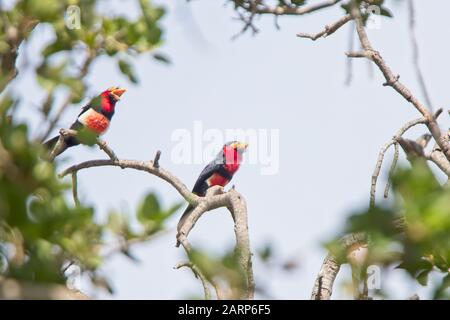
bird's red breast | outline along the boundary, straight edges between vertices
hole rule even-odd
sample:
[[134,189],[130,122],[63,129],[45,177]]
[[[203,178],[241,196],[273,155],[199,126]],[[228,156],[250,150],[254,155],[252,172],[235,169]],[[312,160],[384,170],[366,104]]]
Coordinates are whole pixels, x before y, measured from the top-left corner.
[[87,128],[92,131],[100,135],[104,133],[105,133],[109,126],[110,122],[110,121],[107,117],[91,108],[81,115],[80,116],[78,120],[81,123]]
[[207,182],[210,187],[212,186],[216,186],[218,185],[223,187],[224,186],[229,182],[229,180],[218,173],[214,173],[207,181]]

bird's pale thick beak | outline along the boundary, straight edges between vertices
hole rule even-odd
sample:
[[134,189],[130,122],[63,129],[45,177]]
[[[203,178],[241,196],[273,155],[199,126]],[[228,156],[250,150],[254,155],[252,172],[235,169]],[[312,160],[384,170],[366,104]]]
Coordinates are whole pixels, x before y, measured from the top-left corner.
[[249,144],[247,143],[246,143],[241,142],[237,144],[237,149],[241,151],[242,152],[243,152],[247,149]]
[[113,97],[117,100],[119,100],[122,94],[126,92],[126,89],[122,88],[115,88],[110,91],[110,92]]

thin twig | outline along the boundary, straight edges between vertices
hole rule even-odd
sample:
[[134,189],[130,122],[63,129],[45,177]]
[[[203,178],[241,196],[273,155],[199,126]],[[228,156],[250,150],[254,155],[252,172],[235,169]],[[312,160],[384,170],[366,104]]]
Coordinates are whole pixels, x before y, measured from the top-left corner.
[[153,163],[153,165],[155,168],[159,168],[159,162],[161,154],[161,152],[162,151],[158,150],[155,155]]
[[300,33],[297,34],[297,37],[310,39],[314,41],[322,37],[326,37],[332,34],[348,22],[352,20],[352,16],[348,14],[344,16],[337,21],[329,25],[326,25],[324,29],[317,33],[316,34]]
[[239,17],[237,18],[245,23],[242,29],[237,33],[231,37],[232,42],[242,35],[249,29],[251,29],[254,36],[258,31],[258,29],[254,26],[253,21],[256,15],[255,8],[256,8],[256,4],[252,4],[254,5],[251,5],[250,14],[247,16],[240,12],[237,12]]
[[148,235],[139,236],[128,239],[121,238],[115,243],[110,246],[107,251],[102,254],[102,260],[106,260],[114,255],[118,253],[123,253],[127,251],[132,246],[138,244],[144,243],[166,235],[174,231],[170,229],[164,229],[152,234]]
[[392,140],[391,140],[382,147],[379,153],[376,165],[371,179],[370,198],[370,207],[374,207],[375,205],[376,193],[376,188],[377,182],[386,151],[388,150],[391,145],[395,144],[396,143]]
[[430,111],[433,112],[433,105],[431,101],[430,95],[428,90],[426,84],[422,71],[420,67],[419,58],[419,47],[415,32],[415,15],[414,0],[408,0],[408,9],[409,17],[410,37],[413,55],[413,59],[412,60],[413,64],[422,94],[427,105]]
[[49,158],[49,161],[53,161],[58,154],[63,151],[66,146],[65,140],[66,136],[66,130],[62,129],[61,129],[59,133],[60,134],[58,139],[55,145],[51,151],[48,158]]
[[180,262],[173,268],[178,269],[179,269],[183,267],[186,267],[190,269],[194,274],[196,278],[199,278],[202,284],[204,291],[205,299],[207,300],[211,300],[211,294],[210,290],[208,286],[208,281],[206,278],[198,268],[199,267],[195,266],[192,262]]
[[[223,291],[219,283],[216,282],[214,278],[210,277],[208,280],[208,282],[212,285],[215,290],[217,300],[222,300],[225,298],[225,294],[221,291]],[[183,241],[183,247],[188,257],[191,253],[191,246],[187,238],[186,237]],[[195,266],[198,269],[194,264],[191,265]]]
[[156,169],[153,165],[152,161],[122,160],[101,159],[99,160],[92,160],[83,162],[68,168],[59,174],[59,177],[63,177],[74,172],[94,167],[113,166],[133,169],[147,172],[160,178],[166,181],[174,187],[187,201],[193,205],[197,205],[201,201],[200,197],[190,192],[190,190],[176,177],[169,172],[160,167]]
[[[79,134],[76,130],[68,129],[60,129],[59,135],[60,133],[60,135],[58,140],[54,147],[51,151],[49,156],[49,160],[53,161],[56,156],[57,155],[66,147],[65,140],[67,138],[71,137],[75,137]],[[101,139],[97,138],[95,142],[95,143],[100,149],[106,153],[111,160],[116,161],[118,160],[118,158],[112,149],[108,147],[107,143]]]
[[236,11],[238,15],[237,19],[243,22],[244,24],[243,28],[237,34],[232,37],[232,41],[248,30],[252,30],[254,36],[258,31],[253,22],[256,16],[265,15],[273,15],[275,19],[275,25],[278,30],[279,26],[277,20],[278,16],[285,15],[302,15],[310,13],[333,6],[342,1],[343,0],[331,0],[325,1],[309,6],[296,6],[281,0],[278,5],[269,5],[263,0],[248,0],[244,1],[240,0],[230,0],[230,2],[234,3]]
[[400,128],[391,140],[382,147],[379,153],[376,165],[371,179],[370,198],[370,207],[375,207],[376,186],[379,175],[386,151],[388,150],[390,146],[396,144],[398,139],[408,130],[416,125],[421,124],[425,124],[428,120],[423,117],[410,121]]
[[79,197],[78,199],[77,182],[77,174],[78,173],[74,172],[70,175],[72,175],[72,193],[74,201],[77,207],[78,206],[80,205]]
[[398,143],[394,143],[394,154],[390,169],[389,171],[388,178],[385,188],[384,194],[384,198],[386,198],[388,197],[393,175],[398,161],[399,156],[399,152]]
[[259,2],[255,9],[254,8],[255,13],[260,14],[286,15],[302,15],[310,13],[329,7],[333,6],[343,0],[330,0],[321,2],[314,5],[308,6],[294,6],[286,5],[270,6],[265,4],[259,0],[250,1],[232,0],[236,6],[248,11],[250,11],[252,6],[257,2]]
[[[339,271],[343,261],[341,261],[331,253],[329,253],[324,260],[315,281],[312,292],[311,296],[311,300],[328,300],[331,298],[334,282]],[[353,233],[355,234],[350,234],[343,237],[338,241],[343,250],[347,251],[351,248],[353,248],[358,244],[362,244],[366,243],[366,235],[363,233]]]
[[[346,70],[346,78],[345,83],[348,87],[350,85],[353,77],[353,59],[347,59]],[[348,42],[348,51],[350,52],[354,50],[354,23],[350,23],[349,26],[349,30],[350,32]]]
[[435,118],[428,108],[418,100],[406,86],[399,81],[399,76],[394,74],[382,57],[378,51],[374,50],[368,38],[364,25],[359,6],[354,2],[352,2],[351,14],[356,22],[356,29],[361,44],[364,51],[361,53],[347,53],[347,56],[352,57],[367,57],[376,64],[386,80],[385,85],[391,87],[396,91],[417,109],[426,120],[426,124],[430,132],[437,143],[448,160],[450,160],[450,146],[441,131]]
[[118,160],[118,158],[112,149],[108,147],[106,142],[99,139],[98,140],[97,138],[96,143],[102,151],[103,151],[108,155],[111,160],[116,161]]

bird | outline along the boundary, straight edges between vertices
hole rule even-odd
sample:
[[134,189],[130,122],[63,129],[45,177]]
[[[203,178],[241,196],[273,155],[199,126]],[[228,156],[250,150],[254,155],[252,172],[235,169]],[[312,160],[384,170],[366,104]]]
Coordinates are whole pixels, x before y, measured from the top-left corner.
[[[233,176],[238,170],[242,161],[242,157],[248,146],[247,143],[236,141],[232,141],[225,144],[214,160],[209,163],[201,172],[191,192],[201,197],[205,196],[208,189],[213,186],[226,186],[231,180]],[[194,206],[188,205],[180,219],[177,227],[178,233],[179,233],[186,220],[192,212]]]
[[[95,97],[86,105],[82,109],[75,122],[69,128],[72,130],[78,131],[85,128],[99,136],[106,132],[110,124],[112,118],[115,112],[115,107],[120,98],[126,90],[126,89],[118,87],[110,87]],[[69,148],[80,144],[77,138],[72,136],[70,136],[65,138],[64,145],[58,150],[54,156],[55,157],[62,153]],[[45,142],[44,145],[50,152],[54,149],[60,137],[61,136],[55,136],[55,137]]]

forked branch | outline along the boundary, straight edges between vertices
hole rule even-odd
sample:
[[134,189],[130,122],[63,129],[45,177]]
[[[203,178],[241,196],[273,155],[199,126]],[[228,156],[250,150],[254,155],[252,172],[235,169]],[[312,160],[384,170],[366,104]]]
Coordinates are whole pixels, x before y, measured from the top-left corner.
[[[188,241],[188,236],[201,216],[207,212],[220,207],[227,207],[233,217],[236,242],[236,248],[240,265],[244,271],[247,279],[247,289],[244,299],[253,299],[254,295],[254,286],[248,228],[247,209],[246,204],[244,199],[234,188],[225,193],[221,187],[213,187],[209,189],[205,197],[200,197],[189,191],[185,184],[178,179],[175,175],[164,169],[159,164],[160,154],[159,150],[154,159],[149,161],[125,160],[113,159],[91,160],[70,167],[64,170],[59,176],[63,177],[70,174],[75,175],[78,171],[90,168],[106,166],[112,166],[143,171],[160,178],[173,186],[186,201],[190,203],[194,208],[192,213],[181,227],[176,239],[182,244],[187,253],[191,251],[191,246]],[[196,273],[202,281],[206,278],[201,273],[199,269],[194,267]],[[218,288],[217,284],[211,283],[216,289],[219,300],[223,295]],[[204,294],[208,297],[206,290]]]

